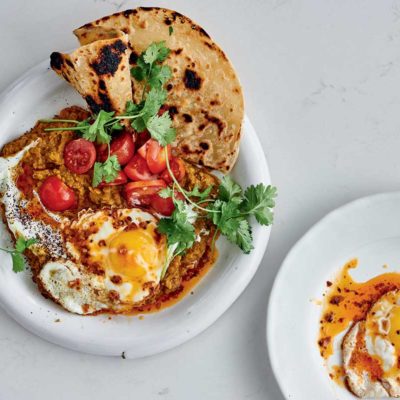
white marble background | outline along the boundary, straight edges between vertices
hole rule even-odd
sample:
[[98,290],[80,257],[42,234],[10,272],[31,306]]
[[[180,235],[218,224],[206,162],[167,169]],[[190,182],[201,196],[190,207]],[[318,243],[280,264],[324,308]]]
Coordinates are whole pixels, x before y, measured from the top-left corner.
[[[68,50],[76,45],[71,29],[110,12],[142,5],[160,5],[175,9],[197,20],[222,46],[236,66],[245,90],[248,113],[259,135],[268,158],[273,180],[279,189],[279,205],[269,247],[255,278],[235,304],[209,329],[187,344],[163,354],[136,361],[89,356],[62,349],[33,336],[0,311],[0,400],[45,399],[134,399],[185,400],[220,399],[283,400],[272,373],[265,344],[266,307],[273,279],[286,253],[308,228],[330,210],[358,197],[378,192],[398,190],[400,186],[400,1],[378,0],[263,0],[215,0],[133,1],[123,0],[0,0],[0,91],[25,71],[47,57],[54,50]],[[298,368],[306,368],[299,359]]]

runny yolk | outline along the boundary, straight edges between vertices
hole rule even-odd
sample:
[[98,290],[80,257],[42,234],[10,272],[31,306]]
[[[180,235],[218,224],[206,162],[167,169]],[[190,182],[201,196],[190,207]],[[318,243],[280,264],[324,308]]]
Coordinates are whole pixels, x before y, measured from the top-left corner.
[[[329,288],[325,294],[322,314],[320,322],[320,329],[318,343],[322,357],[327,359],[332,355],[334,338],[339,334],[349,327],[350,323],[358,321],[365,318],[368,311],[373,303],[383,295],[389,291],[400,288],[400,273],[387,273],[379,275],[365,282],[358,282],[354,281],[350,274],[350,270],[356,268],[358,264],[358,260],[354,259],[345,264],[334,283],[326,282]],[[400,314],[399,317],[394,317],[393,326],[397,326],[400,330]],[[396,340],[400,343],[400,335]]]
[[119,233],[111,239],[108,245],[109,249],[109,259],[113,272],[117,275],[122,276],[124,281],[128,282],[132,285],[131,296],[133,296],[142,289],[144,283],[157,280],[158,273],[161,271],[165,257],[165,240],[161,239],[157,241],[157,235],[154,231],[154,227],[149,224],[145,230],[141,228],[125,231]]

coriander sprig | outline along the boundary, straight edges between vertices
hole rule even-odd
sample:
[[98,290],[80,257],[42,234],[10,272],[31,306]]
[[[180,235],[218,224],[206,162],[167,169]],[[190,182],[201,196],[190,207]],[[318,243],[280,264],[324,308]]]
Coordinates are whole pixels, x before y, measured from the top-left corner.
[[104,163],[96,162],[94,165],[92,186],[96,187],[103,181],[110,183],[117,177],[121,167],[116,157],[110,154],[110,143],[114,132],[124,129],[121,122],[126,120],[138,133],[148,129],[151,136],[163,146],[174,141],[176,134],[175,130],[172,126],[172,120],[168,112],[158,115],[160,110],[167,98],[167,92],[162,87],[166,81],[172,77],[170,66],[160,64],[166,59],[170,52],[164,42],[152,43],[137,60],[137,67],[132,68],[131,72],[135,79],[144,82],[142,100],[139,104],[135,104],[131,101],[127,101],[125,113],[120,115],[102,110],[92,118],[81,121],[61,119],[45,119],[40,121],[46,123],[58,122],[75,124],[75,126],[68,127],[46,128],[45,131],[78,131],[84,139],[101,144],[108,144],[108,158]]
[[8,249],[0,248],[1,250],[10,254],[12,259],[13,267],[13,271],[16,273],[24,271],[24,263],[23,252],[38,241],[34,237],[26,240],[23,236],[19,236],[16,241],[14,249]]

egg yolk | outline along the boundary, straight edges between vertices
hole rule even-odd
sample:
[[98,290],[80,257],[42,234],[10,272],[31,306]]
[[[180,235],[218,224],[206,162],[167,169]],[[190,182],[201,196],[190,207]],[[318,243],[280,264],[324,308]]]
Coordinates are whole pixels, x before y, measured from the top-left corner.
[[129,282],[132,285],[131,296],[143,288],[143,284],[150,281],[157,281],[158,275],[161,271],[166,255],[165,239],[156,240],[157,236],[154,226],[149,224],[146,229],[139,228],[125,231],[119,233],[111,239],[108,245],[109,251],[109,261],[112,269],[115,274],[123,277],[125,282]]

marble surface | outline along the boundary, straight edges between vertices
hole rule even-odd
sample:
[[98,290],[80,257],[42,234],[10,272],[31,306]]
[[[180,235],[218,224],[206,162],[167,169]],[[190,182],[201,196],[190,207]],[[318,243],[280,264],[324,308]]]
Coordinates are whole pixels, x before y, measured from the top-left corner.
[[267,252],[255,278],[237,301],[213,326],[191,341],[171,351],[152,357],[135,361],[85,355],[62,349],[33,336],[0,311],[0,400],[45,399],[85,399],[94,395],[98,400],[135,398],[150,399],[220,399],[284,400],[272,374],[265,343],[266,306],[274,277],[285,255],[306,230],[330,210],[358,197],[374,193],[400,189],[400,51],[400,1],[355,0],[343,2],[328,0],[240,0],[188,0],[141,2],[123,0],[1,0],[0,5],[1,60],[0,91],[5,88],[22,73],[49,55],[52,50],[68,50],[76,45],[71,28],[111,12],[141,5],[160,5],[175,9],[197,20],[222,46],[234,63],[244,86],[248,114],[258,132],[268,159],[273,180],[280,190],[275,224]]

